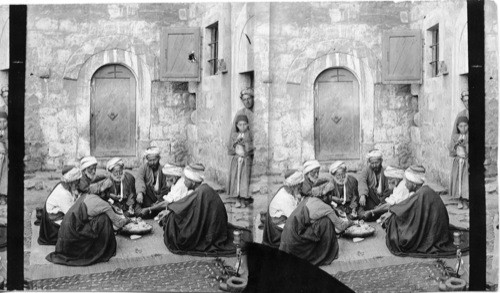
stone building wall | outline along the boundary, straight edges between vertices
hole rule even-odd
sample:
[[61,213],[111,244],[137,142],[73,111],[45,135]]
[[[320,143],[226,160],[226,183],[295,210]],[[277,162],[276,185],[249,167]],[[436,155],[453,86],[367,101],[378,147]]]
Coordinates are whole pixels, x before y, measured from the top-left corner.
[[151,144],[160,146],[165,160],[187,161],[187,137],[185,129],[193,107],[188,104],[189,96],[186,84],[180,85],[159,80],[160,36],[161,29],[165,27],[182,27],[188,25],[188,4],[120,4],[98,5],[36,5],[28,7],[26,75],[26,151],[28,156],[27,170],[35,170],[56,168],[90,153],[89,140],[89,81],[97,68],[110,63],[116,63],[124,65],[130,69],[136,77],[138,90],[137,115],[137,157],[128,160],[127,164],[136,165],[144,149]]
[[358,75],[362,89],[360,106],[361,116],[361,149],[358,160],[349,161],[348,165],[353,169],[360,169],[365,161],[364,156],[369,149],[378,148],[383,151],[387,164],[407,166],[414,160],[409,145],[410,138],[409,131],[413,109],[411,105],[410,86],[388,85],[382,84],[380,76],[382,51],[381,44],[383,32],[387,30],[409,28],[408,17],[411,5],[407,3],[397,3],[388,2],[326,3],[271,3],[270,66],[271,77],[269,127],[270,173],[280,173],[284,168],[299,167],[304,160],[315,158],[313,122],[314,118],[312,87],[314,80],[321,71],[333,67],[344,67]]

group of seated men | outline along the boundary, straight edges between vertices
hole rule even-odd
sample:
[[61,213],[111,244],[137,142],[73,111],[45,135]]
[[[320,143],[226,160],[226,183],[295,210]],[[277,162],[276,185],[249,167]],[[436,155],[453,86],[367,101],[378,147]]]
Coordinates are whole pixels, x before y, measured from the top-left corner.
[[[139,169],[136,176],[124,171],[124,161],[119,158],[113,158],[107,162],[106,168],[108,175],[103,177],[96,175],[98,161],[93,157],[86,157],[81,160],[79,167],[71,166],[63,168],[61,180],[50,193],[43,207],[38,243],[42,245],[56,245],[55,250],[45,258],[54,263],[72,266],[84,266],[99,262],[107,261],[116,254],[116,245],[115,232],[134,220],[131,217],[156,218],[164,230],[164,243],[171,252],[180,254],[207,255],[228,255],[235,254],[236,248],[232,241],[234,226],[229,224],[225,207],[217,192],[204,182],[204,165],[195,163],[185,167],[173,164],[160,165],[160,149],[152,146],[146,150],[144,163]],[[244,235],[245,240],[250,236]]]
[[[449,225],[448,213],[440,196],[428,186],[424,186],[425,180],[425,168],[420,165],[413,165],[405,170],[392,167],[383,167],[382,153],[378,150],[371,150],[367,156],[367,165],[360,173],[359,180],[348,174],[346,164],[340,160],[335,162],[328,168],[332,179],[323,180],[319,179],[320,162],[313,160],[305,162],[302,171],[292,170],[286,171],[283,185],[270,201],[264,226],[263,243],[307,260],[315,265],[327,265],[338,257],[339,246],[336,236],[341,234],[350,226],[360,224],[360,220],[373,221],[380,217],[379,221],[386,229],[386,245],[394,255],[407,255],[417,257],[451,257],[456,253],[456,247],[453,243],[452,231],[458,228]],[[467,237],[463,235],[462,252],[468,249]]]

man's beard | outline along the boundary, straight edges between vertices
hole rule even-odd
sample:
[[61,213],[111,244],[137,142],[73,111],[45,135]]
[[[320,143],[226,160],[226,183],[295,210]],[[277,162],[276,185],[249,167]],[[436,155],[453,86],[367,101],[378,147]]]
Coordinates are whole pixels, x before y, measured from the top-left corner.
[[347,176],[346,176],[342,179],[340,179],[340,180],[335,177],[334,176],[334,180],[337,184],[341,185],[344,185],[347,181]]
[[150,168],[155,171],[158,170],[159,166],[159,162],[157,163],[156,163],[152,165],[150,165]]
[[315,177],[315,178],[311,175],[309,174],[307,175],[309,179],[313,184],[317,182],[318,181],[318,177]]
[[374,172],[378,174],[378,172],[379,174],[382,168],[382,166],[377,166],[379,167],[371,167],[371,168]]
[[86,175],[91,181],[95,179],[96,175],[95,173],[93,174],[91,174],[86,171],[85,172]]

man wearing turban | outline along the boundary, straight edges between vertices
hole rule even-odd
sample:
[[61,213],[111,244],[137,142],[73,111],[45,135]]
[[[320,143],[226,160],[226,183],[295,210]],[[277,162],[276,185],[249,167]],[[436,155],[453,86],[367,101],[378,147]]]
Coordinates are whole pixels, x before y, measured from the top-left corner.
[[102,180],[107,177],[97,174],[97,165],[98,163],[96,158],[92,156],[88,156],[81,159],[80,164],[80,169],[82,173],[82,178],[80,179],[78,189],[80,193],[89,193],[98,194],[109,186],[102,186]]
[[300,192],[304,178],[303,173],[294,169],[285,171],[285,179],[282,186],[273,197],[268,207],[267,218],[264,226],[263,239],[262,243],[275,248],[279,248],[281,235],[287,219],[298,205],[301,199],[301,195]]
[[325,187],[323,190],[323,200],[334,208],[341,217],[349,217],[351,220],[357,218],[357,212],[359,204],[358,181],[352,176],[347,173],[347,167],[343,161],[336,161],[330,166],[329,171],[333,178]]
[[166,208],[170,203],[181,200],[188,194],[188,190],[185,184],[184,178],[182,177],[183,173],[183,166],[177,164],[171,163],[167,163],[162,167],[162,172],[166,179],[166,183],[170,190],[167,194],[163,196],[159,203],[156,204],[149,208],[152,212],[161,211],[158,215],[158,220],[162,219],[169,212]]
[[301,188],[301,192],[302,196],[320,196],[323,185],[327,181],[319,179],[319,173],[321,165],[317,160],[309,160],[304,163],[303,167],[304,181]]
[[[456,251],[457,247],[453,244],[453,230],[457,229],[449,224],[449,218],[447,210],[440,196],[428,186],[423,186],[425,179],[425,167],[418,165],[413,165],[406,170],[404,175],[406,184],[411,196],[407,199],[390,207],[388,216],[384,215],[381,219],[384,223],[386,228],[386,244],[391,253],[399,256],[422,257],[431,257],[435,258],[456,256]],[[462,252],[468,251],[468,237],[462,237],[463,244],[461,246]],[[469,232],[462,231],[463,235]]]
[[41,245],[54,245],[57,241],[57,237],[58,231],[64,216],[75,202],[79,194],[78,189],[79,180],[82,176],[80,169],[74,166],[64,166],[62,172],[62,176],[60,181],[52,190],[47,198],[43,207],[38,243]]
[[386,191],[388,187],[387,179],[384,174],[385,169],[382,165],[383,160],[381,150],[373,149],[367,155],[367,165],[361,172],[358,183],[358,191],[360,198],[359,200],[360,206],[359,214],[366,220],[373,220],[370,215],[364,212],[366,210],[370,210],[383,203],[387,194]]
[[381,204],[372,210],[366,210],[364,214],[368,214],[372,218],[374,218],[381,214],[388,212],[390,206],[392,206],[401,202],[408,198],[411,195],[406,186],[406,182],[404,179],[404,170],[388,166],[383,173],[388,180],[388,188],[385,192],[389,195],[385,199],[385,203]]
[[355,223],[348,219],[344,220],[338,217],[332,207],[325,203],[319,197],[304,196],[298,205],[287,218],[281,237],[279,249],[286,252],[308,261],[314,265],[325,265],[329,264],[338,257],[339,248],[336,234],[340,233]]
[[155,216],[149,208],[162,199],[162,196],[168,194],[169,188],[161,171],[163,166],[160,165],[160,148],[152,146],[148,148],[145,153],[146,162],[140,166],[135,179],[135,187],[137,195],[137,202],[141,209],[141,216],[151,218]]
[[[162,220],[162,224],[164,228],[164,243],[171,252],[177,254],[185,254],[207,256],[214,256],[233,255],[237,252],[232,238],[234,227],[228,223],[227,211],[218,193],[206,183],[203,183],[204,179],[203,171],[205,166],[198,164],[191,164],[183,170],[185,184],[188,190],[188,194],[184,199],[170,203],[167,207],[169,213]],[[244,230],[244,239],[250,240],[251,237],[248,230]]]
[[107,162],[106,169],[108,173],[108,177],[102,185],[100,195],[103,200],[107,201],[116,207],[127,216],[131,216],[141,211],[136,205],[135,179],[133,175],[127,172],[124,172],[124,163],[122,159],[118,157],[114,157]]

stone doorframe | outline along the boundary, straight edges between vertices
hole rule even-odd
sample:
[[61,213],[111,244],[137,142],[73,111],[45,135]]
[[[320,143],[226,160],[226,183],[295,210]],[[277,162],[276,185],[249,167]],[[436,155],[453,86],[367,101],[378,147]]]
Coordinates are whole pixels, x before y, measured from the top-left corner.
[[149,137],[151,110],[151,75],[146,64],[139,56],[132,52],[118,49],[112,49],[99,52],[89,57],[81,67],[78,74],[77,83],[76,110],[76,116],[78,132],[77,155],[78,158],[85,156],[90,155],[90,94],[91,81],[94,74],[100,67],[112,64],[118,64],[126,67],[132,72],[136,79],[136,137],[137,143],[136,148],[137,156],[140,157],[141,147],[140,141],[149,142]]
[[358,53],[355,49],[342,52],[328,52],[313,58],[305,56],[295,59],[287,75],[287,90],[298,91],[300,106],[300,127],[301,135],[303,139],[301,149],[301,160],[303,161],[308,159],[315,158],[314,137],[314,83],[318,76],[324,71],[331,68],[342,68],[348,70],[354,74],[359,83],[360,113],[360,144],[360,158],[363,162],[363,154],[367,149],[372,147],[374,134],[374,88],[375,82],[380,82],[380,61],[374,56],[372,52],[365,49]]

